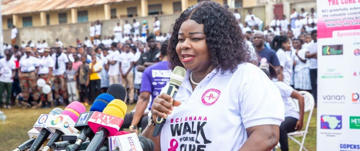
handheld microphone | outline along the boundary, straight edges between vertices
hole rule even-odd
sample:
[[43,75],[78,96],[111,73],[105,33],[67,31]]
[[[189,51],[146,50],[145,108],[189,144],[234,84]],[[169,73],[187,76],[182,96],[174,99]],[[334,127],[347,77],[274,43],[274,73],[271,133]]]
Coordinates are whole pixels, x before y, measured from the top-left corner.
[[146,138],[142,136],[137,136],[136,133],[127,133],[129,134],[124,134],[116,136],[108,137],[108,146],[109,150],[114,151],[112,150],[117,150],[117,149],[121,151],[136,150],[149,151],[153,151],[154,149],[154,144],[151,140]]
[[[169,95],[173,98],[175,98],[176,95],[178,90],[184,79],[185,73],[186,75],[186,70],[183,68],[179,66],[176,66],[173,71],[171,75],[169,83],[169,87],[167,93]],[[157,137],[159,135],[162,128],[166,120],[167,119],[163,118],[157,117],[156,119],[156,123],[155,128],[153,132],[153,137]]]
[[107,105],[107,106],[103,111],[103,113],[102,113],[95,111],[91,117],[88,122],[89,127],[96,133],[94,137],[90,143],[86,151],[99,151],[99,150],[103,144],[106,138],[106,137],[115,135],[119,130],[123,122],[127,108],[126,104],[121,100],[115,99]]
[[85,106],[83,105],[79,102],[75,101],[75,102],[70,103],[64,110],[62,114],[55,117],[48,126],[49,129],[54,133],[42,151],[48,151],[53,144],[60,139],[61,136],[65,134],[74,134],[78,133],[78,130],[74,128],[75,122],[76,121],[77,121],[80,114],[81,113],[85,112],[86,110]]
[[94,110],[95,111],[102,112],[109,102],[110,102],[115,99],[114,98],[112,95],[106,93],[100,94],[95,100],[93,104],[90,109],[90,112],[86,112],[81,114],[77,121],[74,127],[80,131],[80,135],[78,136],[75,144],[67,147],[66,149],[69,151],[74,151],[78,150],[82,143],[89,137],[91,137],[90,138],[94,136],[94,133],[88,125],[87,123],[91,116],[92,116]]
[[29,149],[36,139],[37,138],[32,138],[26,141],[22,144],[20,145],[15,149],[12,151],[24,151],[28,149]]
[[42,145],[51,133],[50,129],[47,128],[47,124],[49,124],[56,114],[57,115],[62,114],[63,110],[59,108],[55,108],[48,114],[44,114],[40,115],[40,116],[37,121],[34,125],[34,129],[40,132],[39,134],[32,144],[30,148],[30,151],[37,151]]
[[118,84],[114,84],[110,85],[106,93],[110,94],[111,95],[116,99],[123,100],[125,100],[126,94],[126,90],[122,85]]

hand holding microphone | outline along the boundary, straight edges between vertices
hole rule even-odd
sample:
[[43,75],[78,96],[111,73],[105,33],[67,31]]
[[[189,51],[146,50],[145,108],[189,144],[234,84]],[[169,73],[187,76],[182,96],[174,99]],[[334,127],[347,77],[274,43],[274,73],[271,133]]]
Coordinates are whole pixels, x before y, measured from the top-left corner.
[[154,101],[151,111],[154,119],[154,115],[155,116],[157,117],[155,123],[156,123],[155,128],[153,132],[153,137],[155,137],[159,135],[162,128],[166,120],[167,114],[171,114],[171,112],[173,108],[173,106],[179,106],[181,102],[172,100],[176,95],[179,88],[183,81],[186,71],[184,68],[178,66],[176,67],[175,67],[171,75],[169,83],[169,86],[166,94],[162,94],[157,97]]

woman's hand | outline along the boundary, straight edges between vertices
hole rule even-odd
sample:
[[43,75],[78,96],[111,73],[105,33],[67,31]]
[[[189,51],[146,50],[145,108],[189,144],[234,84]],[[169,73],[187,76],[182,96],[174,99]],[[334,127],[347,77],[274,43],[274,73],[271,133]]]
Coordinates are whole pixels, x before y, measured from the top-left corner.
[[172,97],[167,94],[163,93],[164,94],[161,94],[155,98],[152,106],[151,111],[153,116],[153,120],[156,120],[156,117],[166,118],[167,116],[167,115],[171,114],[172,111],[174,106],[178,106],[182,103],[179,101],[174,101]]
[[302,129],[303,125],[303,120],[298,120],[295,127],[295,131],[296,129],[297,131]]

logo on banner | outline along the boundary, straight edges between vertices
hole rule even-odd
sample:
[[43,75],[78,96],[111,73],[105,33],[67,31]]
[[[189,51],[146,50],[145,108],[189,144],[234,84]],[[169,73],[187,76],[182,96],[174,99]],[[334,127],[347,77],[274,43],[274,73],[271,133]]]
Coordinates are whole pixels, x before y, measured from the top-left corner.
[[360,116],[350,116],[349,120],[350,124],[349,122],[350,129],[360,129]]
[[343,45],[327,45],[322,47],[322,52],[323,56],[332,55],[343,55]]
[[212,89],[208,89],[207,92],[206,90],[202,96],[202,100],[203,104],[208,105],[206,106],[210,106],[214,104],[218,99],[221,93],[221,91],[217,89],[211,88]]
[[44,124],[46,121],[48,117],[48,115],[44,114],[46,115],[42,115],[38,120],[38,124]]
[[340,146],[340,151],[360,151],[360,144],[354,143],[340,143],[339,148]]
[[69,127],[69,123],[67,122],[64,123],[64,128],[68,128]]
[[337,71],[337,69],[335,68],[328,68],[321,76],[322,79],[342,79],[344,77],[342,73]]
[[356,56],[360,56],[360,49],[355,49],[354,52],[355,57]]
[[352,102],[355,103],[360,103],[360,94],[358,93],[352,93]]
[[342,116],[340,115],[322,115],[321,118],[321,129],[327,129],[338,130],[342,129]]
[[78,124],[86,124],[86,120],[88,117],[89,113],[85,113],[87,114],[81,114],[81,116],[79,118]]

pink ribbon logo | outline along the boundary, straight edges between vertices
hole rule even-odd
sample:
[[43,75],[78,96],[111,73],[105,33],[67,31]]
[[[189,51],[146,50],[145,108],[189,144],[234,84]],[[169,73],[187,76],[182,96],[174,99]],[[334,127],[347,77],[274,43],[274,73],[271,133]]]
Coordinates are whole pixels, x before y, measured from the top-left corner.
[[170,142],[170,149],[169,147],[168,151],[176,151],[177,147],[178,147],[178,143],[176,139],[172,139]]

